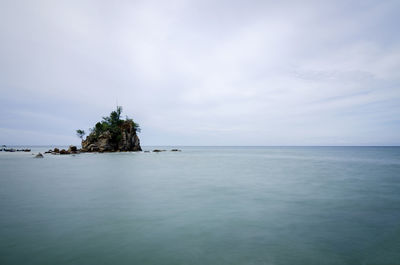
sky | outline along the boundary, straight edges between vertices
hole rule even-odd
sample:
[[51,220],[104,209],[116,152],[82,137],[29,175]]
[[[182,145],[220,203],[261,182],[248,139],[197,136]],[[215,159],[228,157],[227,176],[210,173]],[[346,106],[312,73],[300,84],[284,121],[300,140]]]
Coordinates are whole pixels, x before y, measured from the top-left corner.
[[119,105],[123,106],[123,113],[139,123],[142,130],[139,136],[143,145],[400,145],[400,1],[213,1],[122,1],[40,1],[0,0],[0,144],[13,145],[58,145],[79,144],[80,140],[75,134],[76,129],[87,130]]

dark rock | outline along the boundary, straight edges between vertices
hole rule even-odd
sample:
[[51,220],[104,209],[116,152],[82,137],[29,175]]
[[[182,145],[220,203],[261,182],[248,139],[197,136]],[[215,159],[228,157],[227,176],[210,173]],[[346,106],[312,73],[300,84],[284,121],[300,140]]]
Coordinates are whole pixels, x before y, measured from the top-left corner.
[[32,150],[30,149],[12,149],[14,148],[9,149],[3,148],[4,149],[0,149],[0,151],[13,152],[29,152]]
[[34,157],[37,158],[43,158],[44,157],[40,152]]
[[54,148],[53,152],[56,153],[60,153],[60,150],[58,148]]
[[177,149],[171,149],[172,152],[181,152],[181,150]]
[[154,149],[153,152],[165,152],[167,150]]
[[60,152],[61,155],[70,154],[70,152],[66,151],[68,150],[62,149]]
[[16,152],[16,150],[12,148],[8,149],[2,149],[6,152]]
[[73,154],[76,153],[77,153],[77,147],[72,145],[70,146],[69,147],[68,152]]

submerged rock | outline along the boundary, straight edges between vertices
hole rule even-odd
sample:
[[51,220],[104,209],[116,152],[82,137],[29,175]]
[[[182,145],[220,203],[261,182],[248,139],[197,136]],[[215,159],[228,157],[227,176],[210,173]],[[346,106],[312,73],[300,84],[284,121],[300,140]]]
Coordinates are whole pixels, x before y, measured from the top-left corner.
[[3,148],[1,149],[0,150],[0,151],[11,152],[29,152],[32,150],[30,149],[16,149],[12,148],[8,149],[7,148]]
[[172,152],[181,152],[181,150],[177,149],[171,149]]
[[154,149],[153,152],[165,152],[167,150]]
[[37,158],[43,158],[44,157],[40,152],[34,157]]
[[2,149],[6,152],[16,152],[16,150],[12,148],[8,149],[4,149],[6,148]]
[[15,151],[20,152],[29,152],[32,150],[30,149],[18,149]]

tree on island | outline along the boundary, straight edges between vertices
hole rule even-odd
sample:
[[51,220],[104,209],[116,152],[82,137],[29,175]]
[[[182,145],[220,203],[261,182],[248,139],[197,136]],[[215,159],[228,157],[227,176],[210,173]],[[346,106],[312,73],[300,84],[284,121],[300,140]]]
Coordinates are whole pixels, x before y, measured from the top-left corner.
[[[121,118],[122,110],[122,106],[117,106],[116,110],[112,111],[109,116],[103,117],[101,121],[96,123],[94,127],[90,129],[90,133],[85,140],[82,141],[82,149],[90,151],[139,151],[141,150],[139,139],[136,134],[140,129],[139,125],[127,116],[125,120]],[[83,130],[77,130],[77,136],[84,136],[79,133]]]
[[77,136],[81,139],[83,139],[84,135],[86,134],[84,130],[79,129],[77,130],[76,131]]
[[116,111],[112,111],[108,117],[103,117],[103,119],[101,122],[97,122],[94,128],[90,129],[92,134],[94,133],[96,137],[100,136],[103,132],[110,131],[112,136],[114,140],[118,141],[120,137],[121,130],[121,126],[126,123],[131,124],[136,133],[141,131],[139,126],[140,125],[136,123],[131,119],[129,119],[127,115],[125,120],[121,119],[122,107],[118,105]]

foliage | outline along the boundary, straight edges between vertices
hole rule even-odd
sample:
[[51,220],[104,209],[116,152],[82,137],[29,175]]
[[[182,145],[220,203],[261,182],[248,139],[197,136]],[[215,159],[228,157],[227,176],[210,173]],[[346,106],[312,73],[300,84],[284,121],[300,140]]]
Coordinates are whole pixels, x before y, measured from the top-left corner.
[[135,132],[141,132],[139,125],[132,120],[127,117],[126,116],[126,120],[121,119],[122,110],[122,106],[117,106],[116,110],[112,111],[109,116],[102,118],[102,121],[96,123],[94,127],[90,129],[91,133],[90,136],[96,139],[103,133],[107,131],[111,133],[111,140],[116,143],[120,141],[121,137],[121,128],[126,125],[131,125]]
[[132,127],[136,130],[134,131],[141,132],[141,128],[140,128],[139,124],[134,122],[133,119],[128,118],[128,116],[126,116],[126,122],[128,122],[132,124]]
[[75,131],[77,132],[76,133],[79,138],[83,139],[84,135],[86,134],[84,130],[79,129]]
[[124,121],[120,119],[122,111],[122,107],[118,105],[116,110],[111,112],[109,117],[103,117],[103,122],[111,127],[115,127],[120,126],[123,122]]

